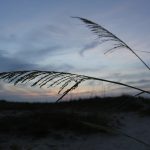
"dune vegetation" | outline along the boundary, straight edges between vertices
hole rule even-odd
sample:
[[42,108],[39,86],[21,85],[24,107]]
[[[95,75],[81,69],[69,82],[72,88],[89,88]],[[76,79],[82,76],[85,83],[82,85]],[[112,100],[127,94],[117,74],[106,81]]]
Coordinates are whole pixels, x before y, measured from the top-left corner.
[[[58,135],[56,135],[54,131],[66,131],[72,132],[76,134],[92,134],[98,133],[105,134],[113,136],[117,134],[124,136],[144,145],[150,148],[150,145],[146,142],[137,137],[132,136],[121,130],[120,130],[122,123],[118,117],[121,114],[127,114],[132,112],[141,117],[150,115],[150,103],[149,99],[143,98],[138,96],[144,93],[150,94],[150,92],[141,88],[119,82],[108,80],[104,78],[100,78],[83,75],[67,72],[59,72],[48,70],[49,71],[33,70],[23,70],[19,71],[1,72],[0,75],[0,79],[8,83],[13,83],[14,85],[21,84],[27,84],[32,87],[37,86],[41,88],[45,86],[46,87],[53,87],[58,86],[59,88],[58,94],[61,94],[57,101],[58,103],[22,103],[8,102],[4,100],[0,101],[0,133],[4,134],[20,136],[30,136],[36,138],[41,138],[47,136],[52,136],[57,138]],[[74,90],[84,82],[93,80],[99,82],[106,82],[115,84],[137,90],[139,92],[134,96],[130,96],[110,97],[102,98],[98,97],[87,99],[83,99],[65,102],[60,102],[60,100],[70,92]],[[137,53],[118,37],[109,31],[98,24],[91,21],[87,19],[78,17],[72,17],[78,19],[82,21],[92,32],[98,36],[98,38],[101,42],[101,44],[105,42],[113,42],[112,47],[105,52],[108,53],[120,48],[126,49],[132,52],[144,65],[148,70],[150,70],[149,66],[145,62]],[[64,137],[58,137],[59,139]]]

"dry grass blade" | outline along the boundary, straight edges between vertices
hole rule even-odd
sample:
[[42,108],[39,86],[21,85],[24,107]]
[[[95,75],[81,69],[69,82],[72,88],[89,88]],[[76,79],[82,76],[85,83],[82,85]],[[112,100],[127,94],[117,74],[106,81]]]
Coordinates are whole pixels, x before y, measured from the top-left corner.
[[134,89],[135,89],[141,92],[150,94],[150,92],[148,91],[143,90],[139,88],[135,87],[122,83],[104,79],[98,78],[82,75],[74,74],[66,72],[45,71],[44,71],[34,70],[30,70],[32,71],[20,71],[4,72],[0,73],[0,80],[8,81],[10,83],[14,83],[14,85],[19,84],[24,84],[29,82],[32,83],[31,86],[38,86],[40,87],[47,86],[48,88],[52,86],[59,86],[60,88],[57,94],[62,93],[62,95],[57,101],[57,102],[59,101],[71,91],[75,89],[82,83],[86,81],[91,80],[102,81],[115,84],[120,85]]
[[81,21],[85,23],[88,28],[95,34],[96,34],[101,41],[102,42],[106,42],[113,41],[114,43],[113,45],[112,43],[112,48],[107,51],[106,53],[107,53],[113,50],[122,48],[126,48],[132,52],[150,71],[150,68],[137,53],[132,49],[124,42],[114,34],[109,31],[103,27],[96,23],[84,18],[78,17],[72,17],[75,18],[80,19]]
[[136,93],[135,97],[138,96],[142,95],[144,92],[141,92],[137,94]]

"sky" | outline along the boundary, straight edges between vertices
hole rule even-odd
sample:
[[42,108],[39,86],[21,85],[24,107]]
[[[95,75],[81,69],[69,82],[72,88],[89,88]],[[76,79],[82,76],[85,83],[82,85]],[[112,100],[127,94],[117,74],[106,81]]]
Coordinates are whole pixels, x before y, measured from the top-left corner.
[[[77,19],[72,18],[72,16],[77,16],[89,19],[101,25],[116,35],[128,44],[133,50],[150,51],[149,46],[150,48],[150,16],[150,0],[89,0],[63,0],[59,1],[53,0],[0,0],[0,72],[23,70],[46,70],[61,71],[82,74],[125,83],[147,90],[149,90],[150,84],[149,71],[128,49],[119,49],[109,54],[104,54],[108,47],[108,44],[99,44],[100,42],[96,35],[93,34],[82,22]],[[52,89],[38,88],[39,87],[32,88],[26,85],[12,86],[14,85],[0,81],[0,99],[3,99],[19,101],[52,101],[57,98],[56,91]],[[133,95],[139,92],[137,91],[122,87],[105,83],[89,82],[91,83],[87,83],[71,93],[68,97],[68,99],[87,96],[110,96],[130,93]],[[150,66],[150,53],[144,53],[137,51],[138,55]]]

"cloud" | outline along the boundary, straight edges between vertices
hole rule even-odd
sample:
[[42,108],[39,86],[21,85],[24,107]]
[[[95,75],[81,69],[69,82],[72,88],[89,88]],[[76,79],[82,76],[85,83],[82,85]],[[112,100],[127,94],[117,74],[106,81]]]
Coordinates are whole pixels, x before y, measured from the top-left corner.
[[21,70],[32,69],[38,67],[34,64],[32,64],[26,61],[23,60],[19,60],[21,59],[15,57],[5,56],[7,54],[6,52],[1,50],[0,53],[0,61],[1,59],[0,68],[0,72],[9,71]]
[[127,82],[128,84],[132,84],[145,85],[150,84],[150,80],[148,79],[140,79],[142,80],[132,81]]
[[83,47],[80,51],[80,55],[83,56],[83,54],[87,51],[91,50],[97,47],[100,43],[100,42],[96,40],[97,41],[94,41],[90,43],[89,43]]
[[45,25],[45,30],[51,32],[52,35],[52,33],[58,36],[59,34],[59,36],[66,35],[67,31],[59,26],[59,27],[55,25],[55,26],[50,24],[46,26]]
[[63,64],[56,68],[57,71],[69,72],[67,71],[71,72],[69,71],[74,70],[74,67],[71,65],[67,64]]
[[67,47],[64,41],[66,33],[66,31],[56,26],[56,27],[52,25],[47,25],[40,27],[36,27],[35,29],[31,29],[26,32],[26,33],[22,35],[21,39],[18,43],[19,47],[17,51],[16,51],[14,55],[16,55],[20,57],[22,59],[27,59],[35,62],[35,61],[39,63],[38,61],[39,61],[42,59],[46,59],[52,56],[62,55],[68,52],[66,47]]
[[[43,70],[48,70],[59,71],[63,71],[65,72],[70,71],[74,69],[74,66],[67,63],[60,62],[62,63],[57,62],[56,64],[52,64],[48,65],[47,64],[43,65],[37,62],[39,62],[43,60],[49,56],[54,55],[52,54],[56,52],[59,47],[57,46],[55,47],[47,48],[43,50],[31,51],[32,52],[27,51],[23,53],[20,52],[15,55],[12,55],[12,56],[4,50],[0,50],[0,61],[1,59],[0,68],[0,72],[10,71],[23,70],[36,70],[34,69]],[[20,56],[18,55],[22,55],[22,57]],[[34,63],[30,63],[32,62],[34,62]],[[31,62],[30,61],[31,59]],[[34,61],[35,60],[37,61]]]
[[62,51],[60,51],[61,47],[62,46],[57,45],[55,46],[51,46],[44,48],[44,47],[40,49],[37,47],[37,48],[33,46],[30,46],[32,47],[25,49],[27,50],[20,51],[15,54],[18,56],[20,56],[20,58],[25,59],[26,59],[38,62],[39,61],[42,59],[50,57],[54,55],[61,55],[62,53]]
[[40,65],[43,60],[46,60],[52,57],[52,56],[63,55],[67,52],[66,51],[65,47],[64,49],[61,43],[57,42],[55,42],[57,37],[62,36],[66,33],[62,28],[48,24],[43,26],[39,27],[34,28],[36,29],[31,29],[24,32],[19,33],[19,34],[14,32],[10,33],[5,32],[4,34],[1,34],[0,39],[0,43],[2,43],[2,45],[3,49],[7,49],[8,50],[0,50],[0,62],[1,60],[0,67],[0,71],[7,71],[28,69],[35,69],[40,68],[41,65]]
[[0,81],[0,92],[4,90],[4,87],[2,83]]
[[46,25],[39,27],[33,28],[26,32],[24,36],[23,34],[24,38],[25,44],[30,43],[47,43],[48,41],[48,44],[52,45],[52,43],[57,43],[58,39],[60,43],[60,40],[62,40],[62,37],[65,37],[67,33],[68,32],[64,29],[63,29],[60,27],[47,24],[48,25]]
[[6,35],[2,34],[0,36],[0,41],[3,42],[15,42],[17,39],[18,38],[16,34],[13,33],[9,34],[11,33],[7,34],[4,34]]
[[49,70],[61,72],[70,72],[75,69],[75,67],[69,64],[67,64],[63,63],[65,64],[53,65],[49,65],[41,66],[41,69],[39,70]]

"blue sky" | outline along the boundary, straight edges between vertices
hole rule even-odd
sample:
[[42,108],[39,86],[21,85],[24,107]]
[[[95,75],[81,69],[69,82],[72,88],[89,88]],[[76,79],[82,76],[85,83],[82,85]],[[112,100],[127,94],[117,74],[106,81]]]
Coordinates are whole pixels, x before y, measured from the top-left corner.
[[[108,55],[104,55],[104,53],[107,49],[107,44],[99,45],[99,41],[95,38],[98,38],[88,30],[83,23],[76,19],[71,18],[71,16],[78,16],[86,18],[98,23],[108,29],[119,37],[135,50],[150,51],[150,32],[149,28],[150,24],[150,0],[125,0],[75,0],[63,0],[59,1],[53,0],[0,0],[0,72],[6,71],[25,70],[37,69],[44,70],[49,70],[64,71],[94,76],[126,83],[148,90],[150,86],[149,72],[145,67],[132,53],[125,49],[120,49]],[[13,100],[52,100],[55,96],[53,89],[40,89],[21,86],[16,87],[2,82],[0,84],[0,98],[3,98]],[[79,89],[70,96],[97,95],[104,95],[104,88],[107,95],[114,95],[131,92],[131,95],[138,92],[132,90],[104,83],[92,83],[94,84],[89,83]],[[150,67],[150,54],[146,53],[137,52],[145,61]]]

